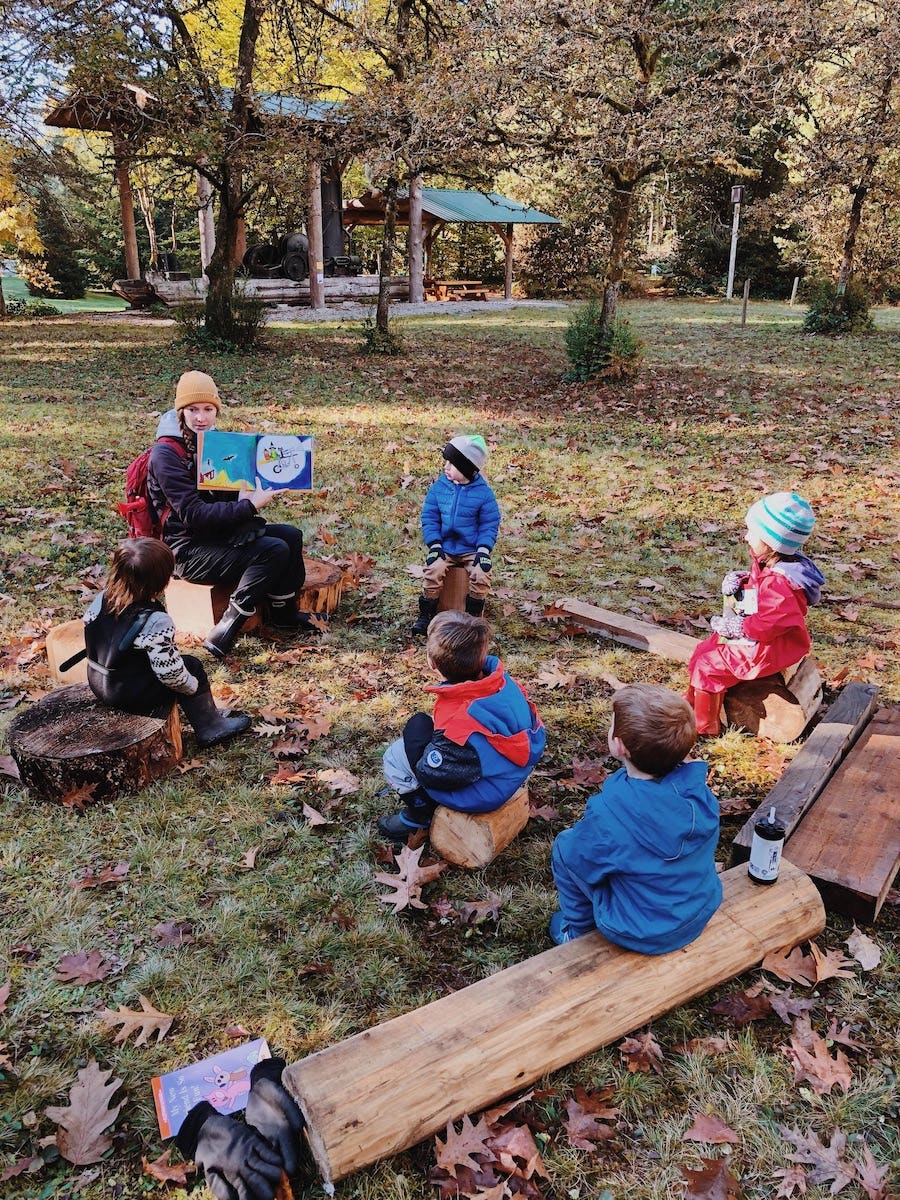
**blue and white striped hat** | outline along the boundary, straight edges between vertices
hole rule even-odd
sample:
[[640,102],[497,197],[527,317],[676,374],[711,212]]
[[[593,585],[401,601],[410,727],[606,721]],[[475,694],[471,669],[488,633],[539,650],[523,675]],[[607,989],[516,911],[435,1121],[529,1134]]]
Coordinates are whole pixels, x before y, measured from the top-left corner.
[[812,531],[816,519],[810,504],[795,493],[779,492],[765,497],[752,505],[747,514],[746,523],[751,533],[779,554],[789,556],[797,553]]

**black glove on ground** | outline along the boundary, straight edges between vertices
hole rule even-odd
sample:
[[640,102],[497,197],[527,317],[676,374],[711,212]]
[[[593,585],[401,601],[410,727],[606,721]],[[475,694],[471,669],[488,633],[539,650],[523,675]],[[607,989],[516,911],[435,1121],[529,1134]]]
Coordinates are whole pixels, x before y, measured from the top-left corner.
[[474,565],[480,567],[483,572],[489,573],[492,569],[491,551],[483,547],[477,550],[474,561]]
[[247,1124],[257,1130],[280,1155],[286,1172],[290,1178],[298,1173],[302,1134],[305,1123],[299,1107],[281,1083],[285,1062],[283,1058],[269,1058],[261,1061],[252,1068],[250,1077],[251,1085],[245,1115]]
[[206,1101],[201,1101],[190,1110],[175,1139],[181,1153],[202,1167],[208,1187],[219,1200],[272,1200],[281,1177],[282,1163],[278,1152],[254,1129],[220,1113]]
[[437,542],[429,545],[427,554],[425,560],[425,566],[431,566],[439,559],[445,559],[446,556],[441,543]]

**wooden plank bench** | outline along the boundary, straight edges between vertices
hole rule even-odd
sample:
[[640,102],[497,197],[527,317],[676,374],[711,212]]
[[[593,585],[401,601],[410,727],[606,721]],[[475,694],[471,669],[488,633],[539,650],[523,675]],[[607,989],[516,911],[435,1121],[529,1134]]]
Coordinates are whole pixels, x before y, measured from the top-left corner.
[[849,683],[822,719],[756,813],[743,826],[732,845],[732,864],[748,860],[754,823],[773,807],[786,829],[786,854],[810,874],[831,909],[859,920],[875,921],[900,863],[900,803],[889,780],[896,777],[900,735],[900,712],[892,709],[876,710],[877,688],[869,683]]
[[527,786],[523,786],[501,807],[489,813],[468,814],[440,806],[436,809],[429,831],[429,840],[434,850],[450,863],[467,868],[477,869],[487,865],[510,844],[526,825],[529,817],[529,798]]
[[87,684],[75,684],[53,691],[12,719],[8,728],[9,749],[17,764],[23,784],[41,799],[60,800],[82,788],[86,789],[80,804],[114,797],[124,791],[135,791],[172,771],[182,757],[181,725],[177,705],[167,718],[137,716],[107,707],[96,700]]
[[810,879],[785,860],[777,883],[766,888],[753,884],[743,865],[723,874],[724,901],[699,938],[681,950],[653,958],[617,948],[595,932],[549,950],[422,1007],[373,1027],[287,1067],[283,1080],[303,1111],[312,1153],[326,1186],[422,1140],[464,1114],[471,1114],[644,1025],[664,1013],[760,963],[768,952],[818,935],[826,922],[821,900]]

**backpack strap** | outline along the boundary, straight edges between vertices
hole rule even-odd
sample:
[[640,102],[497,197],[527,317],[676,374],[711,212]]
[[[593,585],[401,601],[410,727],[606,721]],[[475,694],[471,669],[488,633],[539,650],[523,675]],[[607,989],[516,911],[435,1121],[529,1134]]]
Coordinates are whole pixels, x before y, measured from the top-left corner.
[[57,671],[61,673],[64,673],[87,657],[87,649],[81,649],[58,665]]
[[[163,436],[157,439],[157,442],[162,442],[173,448],[182,460],[186,460],[190,457],[187,448],[182,440],[167,436]],[[159,515],[159,519],[160,539],[164,531],[166,521],[171,512],[171,506],[167,505],[163,512]],[[135,634],[135,638],[140,631],[139,629]]]

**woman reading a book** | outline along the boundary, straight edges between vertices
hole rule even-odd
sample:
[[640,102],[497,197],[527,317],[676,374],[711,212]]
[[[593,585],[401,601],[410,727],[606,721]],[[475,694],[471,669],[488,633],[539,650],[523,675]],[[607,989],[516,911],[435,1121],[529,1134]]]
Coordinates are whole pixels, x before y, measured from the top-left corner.
[[160,422],[148,469],[147,489],[150,500],[163,524],[162,538],[174,553],[177,577],[204,585],[228,584],[232,590],[226,612],[204,640],[204,647],[219,660],[231,651],[244,624],[264,599],[268,603],[270,625],[276,630],[291,633],[315,628],[307,615],[298,611],[296,596],[305,579],[302,530],[287,524],[268,524],[259,513],[278,493],[261,487],[258,478],[255,488],[232,492],[199,491],[197,484],[197,434],[214,428],[222,404],[213,378],[200,371],[186,371],[177,382],[174,410],[165,414]]

